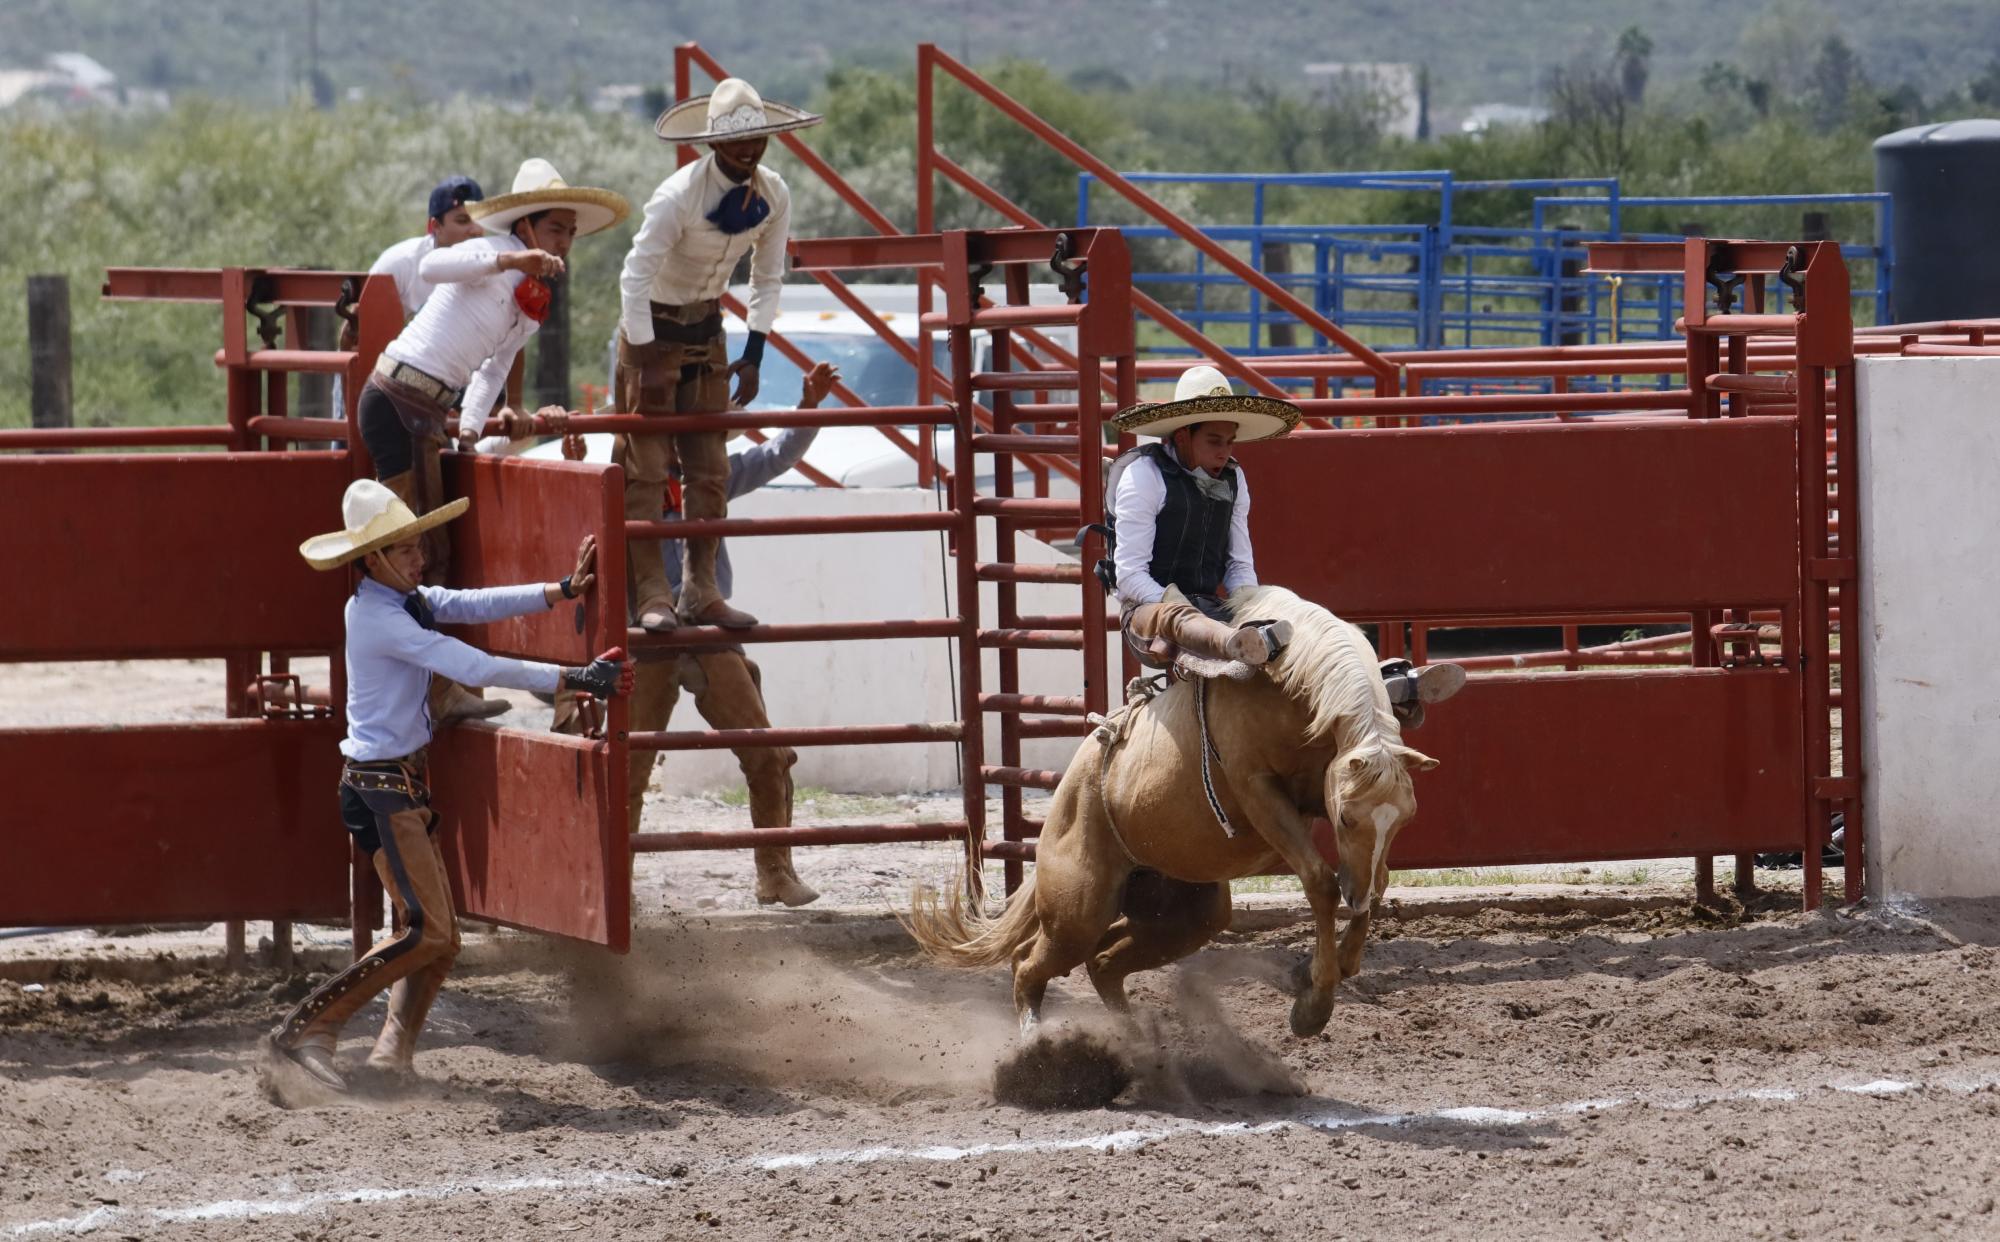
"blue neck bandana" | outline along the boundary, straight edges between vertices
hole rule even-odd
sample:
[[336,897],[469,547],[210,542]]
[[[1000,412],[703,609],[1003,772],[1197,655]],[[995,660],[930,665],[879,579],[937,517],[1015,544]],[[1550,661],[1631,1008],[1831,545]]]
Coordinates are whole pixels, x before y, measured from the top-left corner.
[[756,227],[766,219],[770,211],[769,202],[754,191],[754,179],[726,191],[716,209],[707,214],[706,219],[726,235],[735,235]]
[[425,630],[437,631],[437,623],[434,611],[421,594],[413,591],[404,598],[403,605],[405,611]]

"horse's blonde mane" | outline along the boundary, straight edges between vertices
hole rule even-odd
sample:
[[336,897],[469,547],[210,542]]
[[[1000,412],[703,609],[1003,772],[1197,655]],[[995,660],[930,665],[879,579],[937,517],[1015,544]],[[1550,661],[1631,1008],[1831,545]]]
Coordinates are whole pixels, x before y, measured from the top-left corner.
[[1376,655],[1358,628],[1282,587],[1261,586],[1233,591],[1227,603],[1237,623],[1261,620],[1283,620],[1292,624],[1292,636],[1281,655],[1265,669],[1287,695],[1308,709],[1307,741],[1333,743],[1341,753],[1354,751],[1378,734],[1385,745],[1400,738],[1379,673]]

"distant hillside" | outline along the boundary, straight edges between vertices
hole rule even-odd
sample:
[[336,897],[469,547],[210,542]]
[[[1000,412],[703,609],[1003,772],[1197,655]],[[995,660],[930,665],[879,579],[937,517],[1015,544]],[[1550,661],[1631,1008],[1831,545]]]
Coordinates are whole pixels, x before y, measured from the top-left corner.
[[[1437,106],[1454,111],[1482,101],[1531,101],[1548,70],[1586,50],[1605,51],[1627,26],[1641,26],[1653,41],[1654,82],[1686,85],[1713,61],[1810,58],[1834,32],[1851,44],[1871,82],[1884,89],[1909,83],[1928,96],[1959,88],[2000,52],[2000,4],[1992,0],[1573,0],[1273,0],[1224,8],[1191,0],[1018,0],[988,7],[936,0],[761,0],[755,5],[671,0],[496,0],[453,6],[397,0],[318,0],[318,64],[332,90],[423,101],[460,93],[567,100],[609,83],[659,83],[669,79],[673,44],[696,39],[728,65],[778,94],[807,95],[836,61],[905,64],[920,39],[984,62],[1008,55],[1042,60],[1059,69],[1102,69],[1133,80],[1172,78],[1217,85],[1260,77],[1278,84],[1299,80],[1303,64],[1326,61],[1414,61],[1430,67]],[[309,0],[9,0],[0,7],[0,61],[25,66],[51,51],[85,50],[135,85],[277,100],[307,77]]]

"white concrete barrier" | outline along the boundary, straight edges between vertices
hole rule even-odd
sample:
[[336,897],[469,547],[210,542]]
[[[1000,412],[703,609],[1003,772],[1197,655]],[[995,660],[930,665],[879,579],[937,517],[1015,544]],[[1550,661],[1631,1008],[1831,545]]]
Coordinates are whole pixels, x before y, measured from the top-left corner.
[[1884,358],[1858,363],[1858,455],[1861,594],[1859,624],[1843,624],[1842,640],[1862,643],[1859,721],[1867,767],[1863,786],[1869,893],[1878,898],[2000,895],[2000,664],[1992,655],[1994,622],[2000,611],[2000,575],[1994,571],[2000,536],[2000,358]]
[[[734,577],[734,602],[769,624],[945,617],[956,614],[954,564],[939,533],[737,538],[728,542]],[[759,665],[772,722],[780,727],[904,723],[956,719],[956,645],[943,639],[749,645],[748,654]],[[943,789],[959,784],[957,747],[947,744],[801,748],[794,782],[845,792],[895,793]],[[939,506],[934,494],[914,489],[766,489],[731,502],[731,517],[933,511]],[[734,756],[726,751],[670,752],[659,763],[666,790],[679,794],[740,787]],[[1074,651],[1021,652],[1022,693],[1080,695],[1082,655]],[[1017,588],[1023,614],[1074,614],[1081,598],[1074,586],[1024,584]],[[1028,766],[1062,769],[1075,749],[1075,739],[1029,739],[1022,748]],[[1044,565],[1066,559],[1049,547],[1024,535],[1019,540],[1018,562]],[[690,699],[683,697],[668,728],[679,730],[705,728]],[[1123,697],[1116,637],[1105,638],[1114,704]],[[982,688],[998,689],[997,653],[985,652]],[[987,763],[998,764],[997,716],[987,718]],[[985,625],[995,624],[994,584],[982,584]],[[982,523],[983,559],[992,558],[990,523]]]

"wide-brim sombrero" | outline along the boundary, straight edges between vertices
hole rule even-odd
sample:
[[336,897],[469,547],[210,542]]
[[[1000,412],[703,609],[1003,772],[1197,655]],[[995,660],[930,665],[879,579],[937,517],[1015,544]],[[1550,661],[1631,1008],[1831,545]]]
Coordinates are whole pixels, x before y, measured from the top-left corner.
[[586,236],[619,223],[630,213],[630,203],[624,196],[608,189],[569,186],[547,160],[531,159],[523,163],[510,192],[465,205],[468,215],[491,233],[508,233],[519,218],[542,211],[569,210],[576,212],[576,236]]
[[711,94],[693,97],[668,107],[655,122],[656,135],[665,140],[676,143],[709,143],[741,141],[819,125],[824,117],[784,103],[764,100],[747,82],[733,78],[724,80]]
[[1236,423],[1238,444],[1283,436],[1296,427],[1303,415],[1297,406],[1287,401],[1256,395],[1236,395],[1223,375],[1215,367],[1197,366],[1184,373],[1177,384],[1175,399],[1165,402],[1139,403],[1118,412],[1111,420],[1118,431],[1163,438],[1181,427],[1215,421]]
[[343,517],[350,525],[345,529],[311,537],[300,544],[299,552],[315,570],[330,570],[370,553],[420,534],[462,515],[469,507],[469,499],[461,496],[421,516],[415,515],[403,501],[375,480],[356,480],[343,498]]

